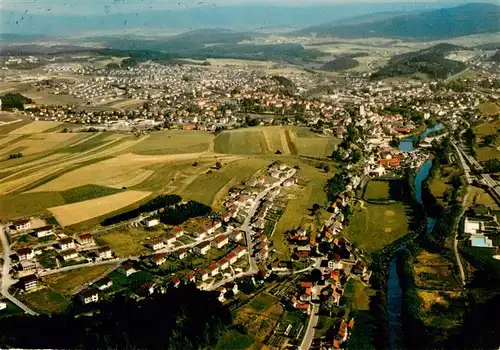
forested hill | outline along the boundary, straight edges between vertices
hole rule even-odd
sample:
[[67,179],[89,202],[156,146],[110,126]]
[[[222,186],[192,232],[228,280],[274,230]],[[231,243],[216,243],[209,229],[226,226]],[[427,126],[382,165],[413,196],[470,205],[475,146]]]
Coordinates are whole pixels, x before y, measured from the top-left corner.
[[112,301],[98,304],[100,312],[90,316],[76,316],[69,311],[64,314],[36,316],[16,316],[0,319],[0,348],[48,348],[71,349],[202,349],[213,348],[221,335],[232,323],[230,311],[218,301],[216,292],[199,291],[194,284],[170,289],[166,294],[160,294],[138,302],[130,299],[116,298]]
[[371,76],[374,79],[401,76],[408,76],[419,73],[423,73],[433,79],[445,78],[449,75],[457,73],[465,69],[466,65],[461,62],[446,59],[445,56],[450,52],[460,49],[460,47],[449,44],[439,44],[429,48],[417,51],[394,56],[390,60],[387,65],[382,68]]
[[450,38],[482,33],[489,33],[498,32],[500,27],[500,6],[494,4],[480,3],[472,3],[450,8],[439,9],[412,14],[396,15],[395,17],[373,21],[366,20],[362,23],[347,25],[338,24],[334,23],[310,27],[294,32],[293,35],[310,35],[315,32],[318,37],[337,37],[352,38],[375,37],[384,37],[408,39],[433,40]]

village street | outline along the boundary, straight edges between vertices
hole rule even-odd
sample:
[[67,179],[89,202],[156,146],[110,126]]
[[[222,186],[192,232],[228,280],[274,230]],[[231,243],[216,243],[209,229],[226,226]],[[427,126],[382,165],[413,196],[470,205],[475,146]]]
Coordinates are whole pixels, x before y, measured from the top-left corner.
[[28,314],[32,315],[36,315],[38,314],[9,293],[9,289],[16,281],[11,278],[10,273],[11,264],[11,260],[10,256],[14,253],[9,246],[8,239],[2,226],[0,224],[0,238],[2,242],[3,254],[3,261],[1,281],[1,294]]

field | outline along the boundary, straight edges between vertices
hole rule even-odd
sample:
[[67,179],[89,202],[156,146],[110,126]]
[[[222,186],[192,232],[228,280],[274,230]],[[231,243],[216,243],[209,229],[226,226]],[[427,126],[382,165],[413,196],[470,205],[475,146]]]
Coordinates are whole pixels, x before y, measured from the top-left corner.
[[152,192],[138,191],[125,191],[123,192],[99,198],[61,206],[48,208],[54,215],[61,226],[68,226],[100,216],[117,210],[139,201],[149,196]]
[[196,153],[208,151],[213,137],[210,133],[201,131],[172,130],[174,131],[163,131],[152,134],[146,139],[130,148],[130,152],[138,154],[147,155],[182,154],[187,153]]
[[347,239],[351,240],[359,248],[372,252],[382,248],[386,245],[403,236],[408,232],[408,209],[403,203],[387,204],[377,204],[363,203],[356,206],[354,213],[350,222],[345,231]]
[[138,255],[147,251],[145,245],[146,239],[156,237],[164,234],[164,230],[154,230],[148,231],[138,228],[119,228],[121,229],[111,230],[100,234],[96,237],[96,241],[100,244],[109,246],[118,257],[125,257]]
[[494,102],[488,102],[480,104],[477,108],[483,115],[488,116],[495,115],[499,113],[500,113],[500,105]]
[[314,223],[315,218],[311,217],[309,214],[313,204],[317,203],[321,206],[325,206],[327,202],[327,198],[324,189],[325,183],[332,175],[308,165],[300,164],[300,169],[299,173],[300,183],[304,186],[294,186],[294,188],[285,190],[289,198],[285,209],[276,226],[274,234],[271,238],[274,244],[274,248],[281,254],[279,259],[287,260],[291,255],[288,244],[284,235],[288,230],[297,228],[301,225],[307,223]]
[[62,123],[57,122],[45,121],[35,121],[9,132],[12,134],[34,134],[41,133],[45,131],[56,127],[60,125]]
[[444,290],[455,289],[458,285],[454,275],[454,264],[445,259],[437,253],[432,253],[425,251],[423,251],[416,257],[414,265],[415,283],[417,287],[425,289],[439,289]]
[[369,181],[366,188],[364,196],[365,201],[366,200],[382,200],[389,199],[390,195],[389,194],[389,181]]
[[236,330],[232,329],[223,334],[220,339],[215,348],[217,350],[242,350],[247,349],[254,344],[253,336],[246,334],[244,334]]
[[44,284],[66,296],[71,296],[78,287],[93,281],[97,278],[105,274],[117,265],[112,263],[111,264],[92,266],[94,267],[84,267],[76,270],[54,274],[44,277]]
[[467,199],[467,206],[479,205],[483,205],[492,209],[493,210],[500,210],[500,208],[493,198],[485,191],[483,189],[471,186],[469,186],[469,195]]
[[[476,150],[477,157],[479,161],[483,161],[491,159],[496,159],[500,158],[500,137],[493,143],[491,145],[487,146],[482,145],[482,141],[484,136],[498,134],[500,131],[500,120],[495,122],[482,124],[474,128],[475,133],[478,137],[478,146]],[[490,103],[488,104],[484,104],[484,109],[491,111],[491,112],[496,111],[497,114],[500,110],[499,104]]]
[[317,157],[325,157],[330,156],[339,140],[334,138],[320,137],[304,128],[278,127],[254,127],[243,129],[233,130],[220,133],[214,140],[214,150],[218,153],[249,154],[273,154],[279,151],[285,155],[303,155]]
[[62,311],[69,305],[70,301],[60,294],[50,288],[44,288],[39,290],[28,293],[22,296],[22,300],[29,306],[36,311],[42,313],[46,313],[50,314]]
[[247,328],[249,334],[253,335],[256,342],[264,342],[271,333],[284,311],[283,307],[277,303],[278,298],[263,292],[253,299],[247,304],[236,310],[233,323],[236,324],[242,325]]

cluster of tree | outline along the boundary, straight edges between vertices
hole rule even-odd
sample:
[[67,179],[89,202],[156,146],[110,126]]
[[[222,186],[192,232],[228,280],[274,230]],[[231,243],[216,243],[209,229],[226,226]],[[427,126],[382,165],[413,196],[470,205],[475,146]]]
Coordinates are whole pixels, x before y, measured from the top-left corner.
[[0,99],[2,102],[2,109],[5,110],[11,110],[13,109],[24,110],[24,105],[26,104],[33,103],[33,100],[30,99],[26,97],[19,93],[13,93],[9,92],[4,95],[0,97]]
[[453,45],[447,49],[442,46],[450,44],[440,44],[433,47],[414,52],[393,56],[387,65],[371,75],[371,78],[376,79],[399,76],[409,76],[418,73],[423,73],[434,79],[445,78],[449,75],[462,71],[466,68],[465,64],[461,62],[446,59],[445,55],[452,50]]
[[471,154],[471,155],[475,156],[476,152],[475,153],[475,148],[477,140],[476,134],[474,132],[472,128],[468,128],[463,135],[463,137],[465,141],[465,143],[469,150]]
[[341,71],[357,67],[359,65],[358,61],[350,57],[346,56],[342,56],[330,61],[327,62],[321,66],[321,70],[332,71]]
[[8,159],[14,159],[23,157],[23,154],[19,152],[18,153],[10,154],[9,153]]
[[177,225],[182,223],[186,221],[191,218],[202,216],[205,216],[211,213],[212,211],[211,207],[199,202],[192,200],[186,203],[181,203],[176,205],[172,207],[166,208],[160,215],[160,219],[162,223],[173,225]]
[[500,160],[494,158],[492,159],[481,162],[481,164],[484,168],[484,171],[488,173],[496,173],[500,172]]
[[[32,316],[16,316],[0,319],[0,347],[5,348],[69,348],[106,349],[110,348],[121,349],[192,349],[213,348],[224,331],[230,327],[232,319],[230,311],[218,301],[216,292],[199,291],[194,284],[171,289],[165,295],[159,294],[138,302],[124,297],[118,297],[109,302],[98,304],[99,312],[89,316],[77,316],[70,311],[63,314]],[[30,337],[26,336],[26,329],[30,329]]]
[[277,75],[273,76],[270,78],[275,81],[285,88],[290,90],[291,91],[295,91],[296,89],[296,87],[294,83],[290,79],[283,76]]
[[402,307],[403,341],[406,349],[421,349],[425,348],[429,340],[425,325],[420,316],[421,301],[417,291],[414,278],[413,259],[412,253],[408,248],[398,254],[397,259],[397,271],[400,282],[400,286],[403,293]]
[[490,134],[483,137],[482,141],[481,146],[486,147],[491,145],[495,143],[499,138],[500,134],[500,130],[495,134]]
[[347,184],[347,180],[343,176],[339,174],[335,174],[333,177],[328,180],[325,189],[329,201],[334,201],[340,193],[344,192],[346,189]]
[[130,220],[135,218],[139,216],[143,213],[152,212],[164,208],[169,207],[179,202],[183,199],[177,195],[160,195],[143,204],[136,208],[119,214],[103,220],[101,224],[105,226],[116,224],[120,222]]

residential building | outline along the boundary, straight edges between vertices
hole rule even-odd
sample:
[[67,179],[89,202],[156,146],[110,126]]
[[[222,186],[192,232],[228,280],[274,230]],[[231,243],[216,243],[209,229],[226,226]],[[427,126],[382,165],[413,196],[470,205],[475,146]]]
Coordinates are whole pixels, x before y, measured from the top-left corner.
[[179,259],[182,260],[187,257],[187,253],[186,249],[182,248],[177,250],[172,254],[175,256]]
[[212,246],[217,249],[219,249],[229,243],[229,239],[227,235],[219,235],[213,240],[212,241]]
[[205,242],[198,245],[193,248],[193,251],[198,254],[203,255],[207,254],[207,253],[210,249],[210,244],[209,242]]
[[53,227],[52,225],[46,225],[48,226],[39,227],[34,229],[33,231],[37,238],[41,238],[53,235],[54,234]]
[[165,237],[165,241],[168,246],[172,246],[176,241],[176,235],[173,233],[168,233]]
[[244,235],[245,235],[244,231],[238,230],[233,230],[230,234],[229,232],[229,237],[232,241],[237,242],[243,239]]
[[225,257],[227,258],[230,265],[231,265],[237,262],[238,258],[236,254],[237,253],[231,252]]
[[236,255],[238,259],[244,256],[247,252],[246,248],[245,248],[241,246],[240,246],[233,250],[233,251]]
[[20,278],[19,281],[19,286],[26,291],[30,290],[37,287],[38,283],[38,279],[36,275],[34,274],[26,276]]
[[95,243],[93,236],[89,233],[85,233],[78,236],[78,241],[80,245],[91,245]]
[[76,259],[78,256],[78,252],[74,249],[67,249],[69,250],[62,251],[60,254],[60,255],[64,261],[68,261],[74,259]]
[[113,281],[107,276],[106,276],[102,278],[94,284],[100,291],[110,288],[113,284]]
[[16,231],[22,231],[27,230],[31,228],[31,221],[28,219],[22,219],[24,220],[20,220],[13,222],[13,224],[9,227],[12,229]]
[[184,232],[182,228],[178,226],[174,226],[171,230],[171,232],[176,236],[174,237],[178,238],[184,234]]
[[159,225],[160,223],[159,219],[155,218],[148,218],[144,220],[143,219],[143,224],[147,227],[149,228],[152,227]]
[[220,269],[220,270],[224,270],[228,268],[229,268],[229,260],[227,258],[223,258],[217,263]]
[[80,293],[80,298],[83,303],[86,304],[94,303],[99,301],[99,295],[97,291],[90,289],[88,289]]
[[121,265],[120,269],[123,274],[128,277],[136,272],[136,270],[131,263],[125,263]]
[[203,269],[201,269],[198,271],[198,275],[199,274],[202,281],[203,281],[207,280],[209,276],[208,272]]
[[210,274],[212,277],[218,274],[219,272],[219,267],[215,264],[211,264],[208,268],[208,270]]
[[58,244],[61,250],[75,249],[75,243],[73,239],[74,238],[66,238],[59,240]]
[[166,255],[164,254],[156,254],[151,258],[153,262],[157,266],[159,266],[166,262]]
[[197,282],[196,281],[196,277],[195,273],[191,272],[190,272],[185,275],[185,279],[186,283],[192,282],[193,283]]
[[176,288],[180,285],[181,281],[180,280],[177,276],[174,276],[171,281],[171,284]]
[[151,240],[149,243],[150,248],[155,251],[158,250],[162,249],[165,247],[165,243],[161,238],[158,238]]
[[112,251],[110,247],[106,246],[105,246],[103,247],[102,247],[97,250],[97,254],[98,258],[103,259],[111,259],[112,257]]
[[29,248],[22,248],[17,250],[16,249],[16,254],[19,261],[27,260],[32,259],[35,257],[35,253],[34,253],[33,249]]

